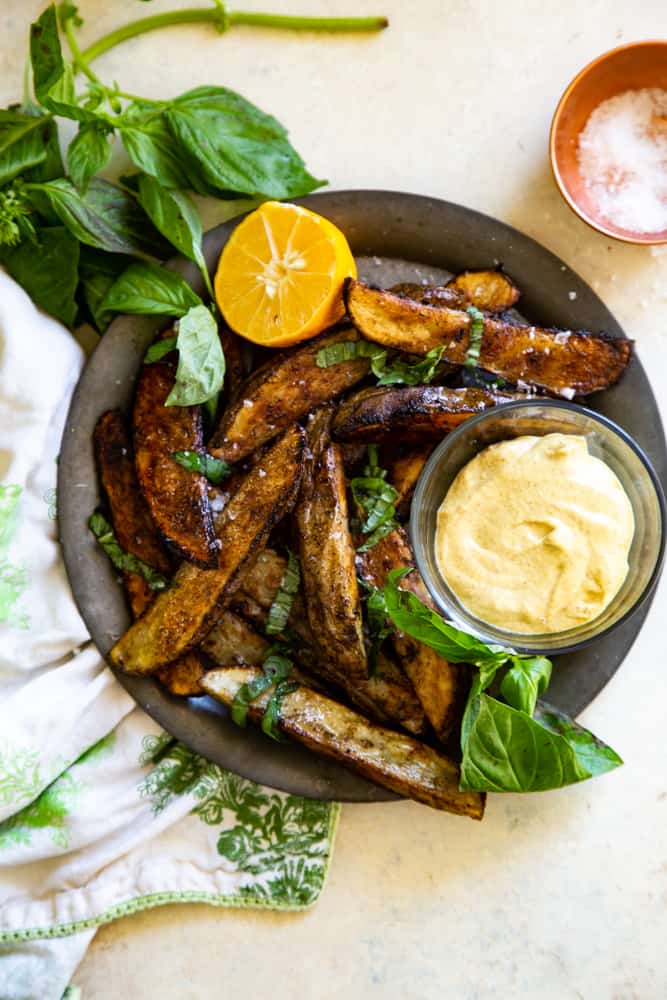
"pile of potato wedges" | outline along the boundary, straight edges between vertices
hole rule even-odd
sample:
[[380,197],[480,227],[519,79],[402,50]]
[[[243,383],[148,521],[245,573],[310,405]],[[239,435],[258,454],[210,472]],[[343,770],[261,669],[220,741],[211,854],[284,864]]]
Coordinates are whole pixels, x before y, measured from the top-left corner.
[[[470,668],[448,662],[400,631],[389,629],[371,672],[364,595],[369,587],[382,588],[391,569],[415,566],[406,525],[416,481],[433,448],[445,434],[474,413],[530,393],[572,398],[608,387],[619,378],[631,358],[631,342],[582,331],[560,331],[521,323],[512,311],[520,292],[500,270],[461,273],[446,286],[401,285],[388,292],[351,279],[344,288],[347,320],[302,345],[282,352],[251,348],[226,329],[220,331],[228,367],[218,423],[207,433],[201,407],[164,406],[174,382],[177,360],[175,352],[141,368],[130,420],[119,411],[106,412],[97,423],[94,441],[104,504],[120,547],[170,579],[169,586],[157,594],[138,573],[126,572],[124,582],[134,622],[109,655],[114,666],[130,673],[153,674],[176,696],[211,695],[231,707],[240,689],[258,676],[273,638],[266,635],[268,613],[284,578],[288,545],[298,557],[301,581],[287,621],[295,686],[281,701],[278,726],[286,736],[392,790],[434,807],[480,819],[484,808],[483,794],[459,790],[457,752],[460,721],[470,682]],[[368,444],[379,445],[380,462],[397,493],[395,526],[374,545],[359,552],[358,519],[348,482],[365,464]],[[325,368],[317,362],[323,348],[362,340],[372,342],[412,362],[441,347],[441,364],[432,384],[376,386],[369,357],[360,354]],[[208,454],[231,464],[231,474],[219,486],[178,464],[171,456],[180,450]],[[482,312],[483,328],[477,369],[467,366],[473,306]],[[416,570],[403,581],[426,605],[434,606]],[[260,722],[272,696],[269,688],[253,701],[248,718]]]

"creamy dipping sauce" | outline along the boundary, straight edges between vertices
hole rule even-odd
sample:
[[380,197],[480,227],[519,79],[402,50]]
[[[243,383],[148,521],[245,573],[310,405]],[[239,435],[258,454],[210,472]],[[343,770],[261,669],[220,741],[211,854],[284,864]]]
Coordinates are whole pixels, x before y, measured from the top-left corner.
[[563,631],[593,620],[606,608],[623,583],[628,571],[628,555],[635,530],[632,506],[615,473],[603,461],[589,454],[584,436],[553,433],[542,437],[524,436],[494,444],[484,449],[459,472],[439,508],[435,541],[437,562],[444,579],[468,611],[483,621],[516,633],[534,634]]

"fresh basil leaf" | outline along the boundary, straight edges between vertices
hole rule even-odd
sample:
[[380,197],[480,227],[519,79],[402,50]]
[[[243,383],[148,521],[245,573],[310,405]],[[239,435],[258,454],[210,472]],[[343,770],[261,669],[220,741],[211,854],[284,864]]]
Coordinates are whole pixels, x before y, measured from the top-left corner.
[[445,348],[444,346],[429,351],[422,360],[410,363],[403,358],[398,357],[383,367],[381,371],[373,371],[379,376],[378,385],[383,386],[399,384],[410,385],[416,385],[429,384],[439,374],[441,361]]
[[19,175],[43,163],[47,155],[45,144],[45,118],[10,110],[0,110],[0,185],[5,185]]
[[281,633],[286,627],[293,603],[300,584],[300,568],[298,560],[292,551],[288,549],[288,562],[281,583],[270,607],[265,631],[267,635],[276,635]]
[[200,87],[185,94],[171,102],[165,114],[168,125],[174,135],[198,165],[202,178],[220,193],[233,192],[279,199],[304,195],[323,184],[308,173],[302,160],[290,144],[285,129],[274,119],[231,90],[220,87]]
[[131,160],[141,171],[153,177],[165,187],[172,188],[199,190],[196,179],[192,176],[199,170],[191,160],[190,155],[176,140],[166,121],[164,114],[152,105],[143,105],[136,103],[127,107],[119,131],[126,150]]
[[135,556],[121,548],[117,541],[111,524],[98,510],[89,518],[89,528],[116,569],[125,572],[135,573],[142,576],[152,590],[161,591],[168,587],[168,582],[163,575]]
[[474,306],[470,305],[466,310],[471,318],[469,330],[469,343],[464,362],[464,366],[468,368],[476,368],[478,364],[480,356],[484,327],[484,318],[482,312]]
[[545,691],[551,679],[552,665],[550,660],[544,657],[522,657],[512,656],[511,661],[511,666],[501,681],[500,693],[503,700],[516,709],[524,712],[532,717],[539,695]]
[[42,138],[45,157],[43,161],[23,173],[23,177],[26,182],[41,182],[51,180],[64,174],[64,167],[60,147],[57,122],[53,119],[46,119],[43,126]]
[[368,677],[372,677],[376,674],[379,651],[385,638],[392,632],[392,628],[388,621],[387,609],[383,591],[363,583],[362,585],[369,591],[364,601],[366,612],[366,619],[370,641],[370,647],[368,659]]
[[200,304],[189,309],[179,322],[177,341],[179,359],[174,387],[167,398],[165,405],[189,406],[203,403],[212,396],[217,394],[222,387],[225,371],[225,360],[216,322],[211,313],[205,306]]
[[387,357],[387,351],[379,346],[364,340],[340,342],[320,349],[316,356],[316,365],[321,368],[327,368],[340,363],[364,357],[374,359],[381,363]]
[[89,122],[81,125],[77,134],[70,144],[67,153],[67,162],[69,177],[84,195],[92,178],[108,164],[111,158],[112,152],[108,139],[108,127],[101,123],[95,122]]
[[17,246],[0,248],[0,260],[10,274],[25,290],[36,305],[68,326],[73,326],[77,310],[75,295],[78,280],[79,242],[63,227],[50,227],[37,230],[37,245],[25,240]]
[[565,739],[574,752],[580,765],[586,769],[590,776],[596,776],[609,771],[623,764],[622,758],[611,748],[586,729],[578,724],[568,716],[552,706],[542,703],[538,703],[535,710],[535,720],[548,729]]
[[51,4],[31,26],[30,33],[30,53],[34,91],[38,102],[46,109],[54,113],[65,117],[83,121],[94,117],[88,112],[77,105],[72,68],[63,58],[59,35],[55,5]]
[[182,276],[159,265],[142,261],[135,261],[119,277],[110,289],[102,303],[102,308],[109,311],[148,315],[168,315],[178,317],[184,316],[191,308],[201,304],[201,300]]
[[361,532],[367,536],[358,551],[368,551],[383,537],[397,526],[395,504],[398,494],[395,488],[386,482],[387,472],[378,466],[378,451],[376,446],[370,445],[368,449],[368,462],[361,476],[353,478],[350,482],[351,492],[359,510],[364,512],[365,518],[360,527]]
[[[560,787],[580,781],[619,765],[621,759],[606,747],[601,751],[591,734],[581,735],[577,733],[571,742],[558,732],[545,727],[522,712],[500,702],[486,694],[480,694],[465,744],[461,769],[461,788],[497,792],[520,792],[541,791]],[[582,745],[583,753],[577,753],[577,742]]]
[[155,230],[139,205],[129,194],[113,184],[98,178],[92,180],[85,194],[80,193],[71,182],[62,177],[45,183],[26,185],[26,193],[32,198],[33,193],[46,198],[61,221],[82,243],[111,252],[132,254],[149,253],[158,256],[166,256],[170,248]]
[[138,178],[138,193],[139,201],[145,212],[162,235],[178,250],[189,259],[195,262],[204,277],[209,293],[213,297],[208,270],[202,251],[202,228],[199,213],[193,201],[181,191],[166,189],[154,178],[145,174]]
[[113,312],[103,307],[104,299],[120,274],[133,262],[131,257],[120,254],[110,254],[81,244],[80,252],[79,273],[83,298],[98,332],[104,333],[113,316]]
[[276,741],[281,742],[283,739],[279,726],[282,703],[285,697],[298,689],[299,683],[292,681],[284,681],[278,684],[265,710],[261,726],[263,733]]
[[242,727],[246,726],[248,711],[253,701],[266,690],[273,685],[279,685],[286,680],[293,665],[291,660],[282,654],[283,645],[275,644],[269,648],[262,664],[262,672],[249,683],[242,685],[235,697],[231,707],[231,717],[233,722]]
[[434,649],[443,657],[453,662],[465,662],[478,667],[498,667],[503,665],[511,654],[511,650],[505,650],[498,646],[491,646],[446,622],[438,614],[427,607],[411,592],[399,588],[400,579],[413,570],[407,569],[390,571],[384,591],[388,614],[397,628]]
[[[177,336],[170,336],[154,343],[149,347],[144,356],[144,364],[152,364],[158,362],[164,357],[176,349],[177,343]],[[198,454],[194,452],[187,452],[188,454]],[[183,456],[186,452],[179,452]]]
[[[174,461],[186,470],[204,475],[213,485],[218,485],[232,473],[232,466],[224,460],[216,459],[211,454],[187,450],[173,452],[172,457]],[[162,345],[168,342],[163,340]]]

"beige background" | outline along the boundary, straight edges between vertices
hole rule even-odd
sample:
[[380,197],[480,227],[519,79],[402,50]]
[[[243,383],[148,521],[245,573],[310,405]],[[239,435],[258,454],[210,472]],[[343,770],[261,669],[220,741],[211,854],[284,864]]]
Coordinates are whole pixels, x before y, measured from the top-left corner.
[[[575,788],[531,797],[493,797],[481,826],[408,803],[344,807],[330,882],[316,908],[300,916],[216,910],[202,906],[174,906],[121,920],[100,931],[75,978],[86,1000],[135,1000],[150,996],[171,1000],[263,994],[277,1000],[295,997],[470,998],[542,998],[546,1000],[658,1000],[667,996],[667,797],[665,612],[667,587],[663,584],[649,620],[622,670],[584,715],[583,721],[617,748],[627,765],[608,777]],[[548,122],[560,94],[577,70],[602,51],[630,40],[667,34],[665,0],[448,0],[263,0],[255,8],[304,13],[386,13],[392,27],[379,37],[318,37],[239,29],[222,38],[206,28],[179,28],[128,43],[97,63],[103,77],[151,97],[168,96],[204,82],[230,85],[282,119],[315,175],[329,177],[332,187],[383,187],[438,195],[493,214],[537,238],[590,281],[634,339],[667,413],[667,252],[613,244],[584,227],[562,203],[550,176],[547,157]],[[43,0],[3,0],[0,4],[0,101],[18,98],[29,22],[44,5]],[[84,42],[133,17],[186,4],[158,1],[149,7],[130,0],[80,0]]]

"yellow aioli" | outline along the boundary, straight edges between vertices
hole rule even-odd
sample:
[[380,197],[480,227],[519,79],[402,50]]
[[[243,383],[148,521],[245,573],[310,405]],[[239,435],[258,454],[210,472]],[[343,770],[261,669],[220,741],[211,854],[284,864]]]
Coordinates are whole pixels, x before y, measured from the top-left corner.
[[615,596],[628,573],[628,555],[635,530],[632,506],[615,473],[603,461],[590,454],[583,436],[554,433],[542,437],[524,436],[494,444],[483,450],[458,473],[438,511],[436,535],[436,561],[446,581],[468,611],[483,621],[513,632],[531,634],[558,632],[586,623],[599,615]]

